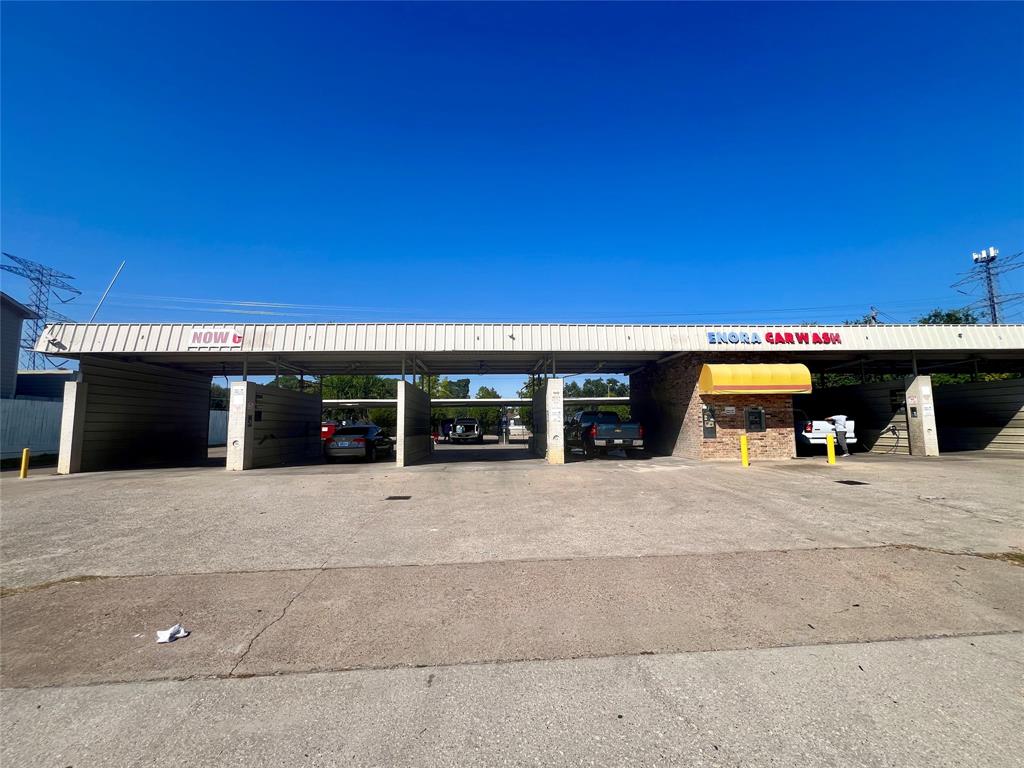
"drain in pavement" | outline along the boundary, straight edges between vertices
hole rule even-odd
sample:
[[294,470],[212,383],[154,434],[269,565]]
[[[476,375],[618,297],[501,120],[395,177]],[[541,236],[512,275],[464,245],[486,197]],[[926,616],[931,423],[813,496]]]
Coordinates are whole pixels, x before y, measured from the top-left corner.
[[849,485],[869,485],[869,483],[861,481],[851,480],[838,480],[834,481],[840,484]]
[[412,496],[408,495],[390,495],[384,499],[390,501],[395,500],[410,500]]

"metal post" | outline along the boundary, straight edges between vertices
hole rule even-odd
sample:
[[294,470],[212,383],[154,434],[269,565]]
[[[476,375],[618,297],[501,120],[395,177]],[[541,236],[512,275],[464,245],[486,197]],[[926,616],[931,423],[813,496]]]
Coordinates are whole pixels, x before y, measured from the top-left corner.
[[104,292],[101,297],[88,322],[92,323],[97,315],[111,289],[125,265],[127,261],[122,261]]
[[30,456],[30,449],[26,447],[23,450],[19,475],[20,479],[26,479],[28,476]]
[[918,376],[918,372],[917,359],[916,352],[912,352],[912,374],[915,378]]
[[274,385],[275,387],[279,386],[279,377],[280,359],[276,357],[275,362],[275,372]]
[[247,382],[248,368],[248,359],[247,355],[243,355],[243,363],[242,380]]
[[834,436],[832,432],[830,432],[826,435],[827,449],[827,464],[833,465],[836,463],[835,446]]
[[552,377],[557,377],[556,364],[556,360],[555,355],[556,354],[552,353],[551,358],[552,373]]
[[741,463],[743,467],[749,467],[750,464],[749,459],[749,453],[748,436],[744,434],[740,438]]
[[976,357],[973,361],[973,365],[972,382],[976,382],[978,380],[979,372],[978,360]]
[[990,324],[999,324],[998,309],[998,304],[996,298],[995,286],[991,269],[992,265],[992,260],[984,262],[984,267],[990,318]]
[[403,354],[402,361],[402,371],[401,369],[402,381],[405,382],[406,380],[406,359]]

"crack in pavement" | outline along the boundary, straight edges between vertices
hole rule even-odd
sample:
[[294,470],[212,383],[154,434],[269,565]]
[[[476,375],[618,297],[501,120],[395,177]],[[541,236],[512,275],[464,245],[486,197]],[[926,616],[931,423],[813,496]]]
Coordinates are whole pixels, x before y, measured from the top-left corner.
[[[574,555],[472,559],[453,559],[389,562],[367,561],[328,566],[329,559],[319,566],[311,565],[281,568],[189,571],[146,572],[115,574],[88,574],[63,577],[52,581],[9,587],[0,586],[0,599],[7,597],[58,587],[81,581],[135,580],[161,578],[226,576],[257,574],[269,574],[327,570],[332,571],[411,568],[460,565],[467,566],[509,563],[559,563],[589,560],[662,559],[689,557],[709,557],[752,556],[768,554],[799,554],[811,552],[857,552],[883,549],[910,550],[954,556],[967,556],[1019,564],[1005,557],[1003,552],[965,550],[961,551],[935,548],[910,543],[893,541],[879,543],[843,545],[822,545],[810,547],[788,547],[761,549],[728,549],[703,551],[653,552],[583,556]],[[365,522],[359,530],[365,528]]]
[[[4,687],[23,687],[49,683],[218,676],[240,678],[289,672],[329,671],[373,667],[450,665],[475,662],[655,654],[928,637],[983,631],[1024,630],[1024,614],[1017,599],[1024,572],[1017,566],[978,559],[977,555],[934,553],[911,547],[833,548],[757,557],[746,554],[573,559],[566,561],[499,562],[434,566],[331,568],[328,551],[318,565],[301,574],[246,576],[188,581],[122,579],[4,599]],[[135,632],[162,620],[167,604],[188,609],[209,631],[209,640],[163,651]],[[96,622],[105,625],[101,637],[83,639],[75,627]],[[284,620],[282,631],[267,631]]]
[[[246,680],[262,678],[300,677],[314,675],[341,675],[360,672],[382,672],[406,670],[445,670],[466,667],[502,667],[529,664],[538,664],[607,659],[635,660],[637,671],[647,673],[645,662],[652,658],[762,652],[864,645],[864,646],[924,642],[966,640],[976,638],[1024,636],[1024,629],[1003,629],[884,637],[869,639],[785,643],[761,646],[748,646],[693,650],[639,651],[620,653],[571,655],[552,657],[526,657],[510,659],[487,659],[455,662],[376,664],[334,667],[315,667],[298,670],[280,670],[239,675],[223,674],[148,677],[143,679],[116,679],[71,683],[52,683],[32,685],[0,685],[1,691],[30,691],[137,685],[160,683],[183,683],[205,681]],[[983,650],[994,658],[1007,659]],[[1022,662],[1013,660],[1014,665]]]
[[254,644],[265,632],[284,618],[292,604],[302,595],[303,595],[314,582],[318,578],[325,572],[328,561],[324,561],[314,575],[286,602],[281,611],[280,615],[264,626],[251,638],[241,656],[228,673],[226,677],[247,677],[243,675],[236,676],[235,672],[245,659],[251,650]]

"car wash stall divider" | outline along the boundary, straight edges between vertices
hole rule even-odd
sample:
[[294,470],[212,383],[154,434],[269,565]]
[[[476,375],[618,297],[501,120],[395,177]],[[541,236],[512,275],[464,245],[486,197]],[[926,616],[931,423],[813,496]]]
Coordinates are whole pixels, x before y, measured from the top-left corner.
[[169,465],[196,465],[206,461],[209,423],[210,377],[176,369],[109,358],[91,358],[82,360],[77,381],[66,383],[62,417],[58,472],[64,474],[114,469]]
[[322,402],[319,394],[299,392],[246,381],[232,382],[229,409],[226,466],[228,470],[244,470],[290,463],[303,463],[321,459],[322,449],[320,434]]
[[396,447],[395,452],[396,467],[404,467],[424,462],[430,457],[432,449],[431,424],[431,404],[429,394],[414,385],[400,380],[397,387]]

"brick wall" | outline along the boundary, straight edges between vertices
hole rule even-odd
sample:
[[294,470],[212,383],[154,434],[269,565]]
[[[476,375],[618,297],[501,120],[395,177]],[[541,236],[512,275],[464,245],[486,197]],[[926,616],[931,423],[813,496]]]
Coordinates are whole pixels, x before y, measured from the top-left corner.
[[[752,459],[784,459],[795,455],[792,397],[785,395],[700,396],[696,385],[704,359],[692,354],[678,357],[661,365],[651,366],[630,376],[631,415],[644,425],[648,450],[658,455],[675,455],[694,459],[739,458],[739,436],[747,434]],[[762,433],[745,433],[744,409],[750,406],[764,407],[766,418],[766,431]],[[702,409],[704,402],[715,407],[717,424],[717,438],[704,440]],[[736,407],[736,414],[726,416],[724,412],[726,406]]]
[[692,355],[686,355],[657,366],[650,366],[630,376],[631,416],[642,423],[645,429],[645,444],[651,452],[660,455],[675,455],[697,459],[701,459],[701,444],[700,403],[696,392],[701,363]]
[[[791,395],[742,395],[736,396],[715,395],[702,397],[703,401],[714,407],[717,425],[717,438],[713,440],[703,440],[702,458],[740,458],[740,435],[747,434],[751,459],[782,459],[794,457],[795,451],[792,399]],[[745,408],[757,406],[764,408],[766,432],[746,432]],[[735,414],[725,413],[727,407],[735,408]]]

